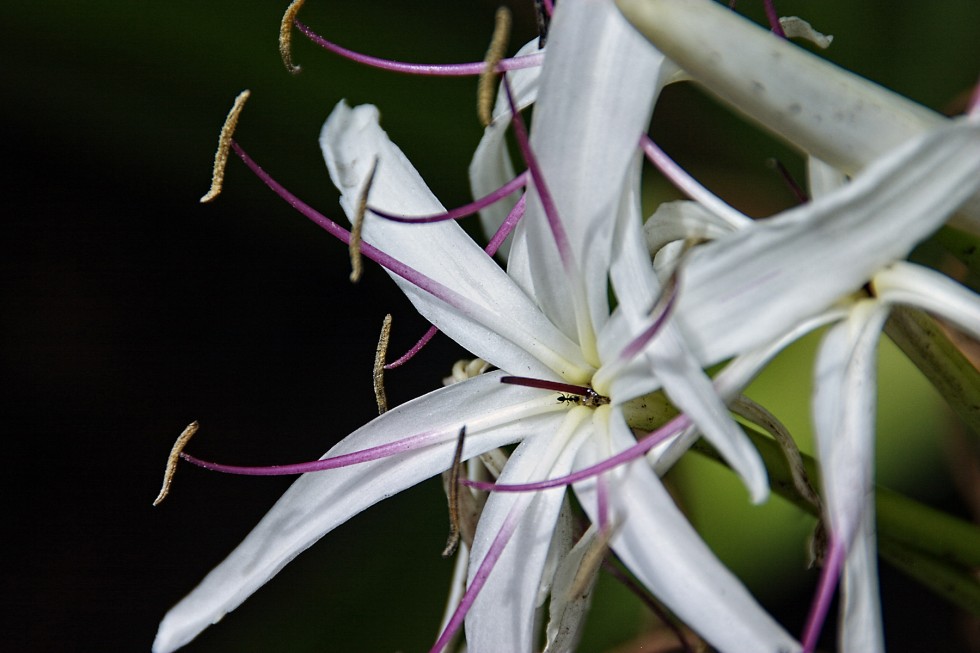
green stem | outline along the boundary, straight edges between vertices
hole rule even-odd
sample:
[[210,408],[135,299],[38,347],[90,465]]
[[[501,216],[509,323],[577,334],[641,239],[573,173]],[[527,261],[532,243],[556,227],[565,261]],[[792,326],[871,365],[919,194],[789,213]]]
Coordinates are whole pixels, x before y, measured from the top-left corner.
[[900,307],[894,307],[885,327],[885,332],[923,373],[962,420],[975,435],[980,435],[980,373],[949,338],[933,318],[918,310]]
[[[881,487],[876,487],[876,512],[879,550],[882,557],[907,574],[962,608],[975,614],[980,614],[980,583],[973,574],[980,566],[980,530],[977,526],[937,510]],[[758,450],[767,468],[772,490],[803,510],[818,517],[816,508],[799,494],[794,486],[785,457],[775,441],[749,428],[744,429]],[[717,451],[707,443],[699,440],[694,450],[720,463],[724,463]],[[804,465],[811,479],[819,479],[816,462],[812,457],[803,455]]]

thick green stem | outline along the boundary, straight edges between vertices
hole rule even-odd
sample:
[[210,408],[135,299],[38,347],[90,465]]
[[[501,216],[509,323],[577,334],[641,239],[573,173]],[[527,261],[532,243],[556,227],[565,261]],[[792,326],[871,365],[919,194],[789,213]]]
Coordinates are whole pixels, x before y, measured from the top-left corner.
[[980,373],[930,316],[917,310],[895,306],[885,327],[885,332],[931,382],[964,423],[970,428],[975,436],[980,436]]

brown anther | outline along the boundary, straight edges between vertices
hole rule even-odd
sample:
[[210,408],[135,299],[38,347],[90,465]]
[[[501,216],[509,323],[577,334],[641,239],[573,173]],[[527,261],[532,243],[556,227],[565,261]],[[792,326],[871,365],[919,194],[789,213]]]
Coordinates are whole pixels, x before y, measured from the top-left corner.
[[187,444],[199,428],[199,423],[195,420],[185,428],[176,440],[168,457],[162,486],[158,495],[153,502],[154,506],[159,505],[166,497],[169,493],[180,455]]
[[291,50],[292,40],[292,28],[297,15],[305,2],[305,0],[293,0],[286,10],[281,21],[279,39],[279,49],[282,61],[288,71],[292,74],[296,74],[300,72],[301,68],[293,63]]
[[477,105],[479,119],[484,127],[488,126],[492,119],[492,109],[493,105],[496,67],[504,57],[509,39],[511,24],[511,12],[505,7],[499,7],[495,17],[495,26],[491,41],[484,59],[485,67],[479,78]]
[[379,159],[375,158],[371,171],[368,176],[358,200],[352,220],[352,225],[349,243],[349,252],[352,270],[349,278],[352,283],[357,283],[361,276],[363,268],[361,254],[362,231],[364,218],[367,210],[368,197],[379,163]]
[[376,351],[373,372],[373,383],[379,415],[385,413],[388,409],[387,399],[384,384],[384,367],[386,360],[386,356],[389,343],[392,320],[391,314],[387,314],[384,319],[380,336]]
[[236,126],[245,103],[250,95],[250,90],[244,90],[236,98],[233,105],[227,116],[220,133],[214,160],[211,186],[208,192],[200,199],[200,203],[206,203],[215,199],[221,193],[228,156]]
[[461,534],[460,521],[459,477],[462,464],[462,455],[466,430],[465,424],[459,432],[452,465],[449,470],[449,474],[447,491],[450,520],[450,531],[446,545],[442,553],[443,558],[451,556],[457,549]]

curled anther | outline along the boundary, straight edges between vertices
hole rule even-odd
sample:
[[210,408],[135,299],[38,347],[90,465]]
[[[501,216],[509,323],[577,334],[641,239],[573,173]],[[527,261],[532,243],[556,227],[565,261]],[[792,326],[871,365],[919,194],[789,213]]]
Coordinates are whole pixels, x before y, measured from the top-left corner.
[[250,90],[243,90],[235,99],[234,103],[226,118],[221,130],[214,160],[211,186],[208,192],[199,200],[202,204],[213,200],[221,193],[228,156],[236,126],[245,103],[250,95]]
[[465,438],[466,430],[465,424],[459,432],[452,464],[448,473],[447,491],[450,521],[450,531],[445,548],[442,553],[442,557],[450,557],[456,550],[461,536],[460,519],[459,477],[462,464],[462,455]]
[[199,423],[195,420],[185,428],[176,440],[168,457],[163,480],[162,486],[158,495],[153,502],[154,506],[159,505],[166,497],[169,493],[178,461],[183,450],[193,436],[199,430]]
[[376,157],[359,197],[354,216],[352,218],[352,225],[349,242],[349,252],[352,270],[349,277],[351,282],[357,283],[361,276],[363,268],[361,253],[362,233],[363,223],[367,209],[368,197],[380,160]]
[[484,127],[488,126],[492,119],[492,110],[494,95],[495,69],[504,57],[510,33],[511,23],[511,12],[505,7],[499,7],[495,17],[495,26],[491,41],[484,59],[485,66],[480,76],[478,86],[478,113],[480,121]]
[[291,50],[292,42],[292,28],[297,15],[305,2],[305,0],[293,0],[286,10],[281,21],[279,39],[279,49],[282,61],[288,72],[295,75],[299,73],[302,68],[293,63]]
[[384,386],[384,373],[386,356],[389,343],[392,320],[391,314],[387,314],[384,319],[380,336],[376,351],[373,373],[373,380],[374,390],[378,408],[379,415],[385,413],[388,409],[386,393]]

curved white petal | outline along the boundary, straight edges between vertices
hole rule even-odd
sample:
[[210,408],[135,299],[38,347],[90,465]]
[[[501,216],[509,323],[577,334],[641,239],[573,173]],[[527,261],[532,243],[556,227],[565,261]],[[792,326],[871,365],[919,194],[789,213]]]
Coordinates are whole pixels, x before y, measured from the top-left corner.
[[542,399],[540,390],[500,384],[499,371],[446,387],[391,410],[345,438],[323,457],[330,457],[388,443],[416,434],[432,434],[433,444],[374,461],[328,471],[305,474],[294,483],[238,547],[163,618],[152,650],[162,653],[178,649],[243,602],[291,560],[325,534],[373,504],[442,471],[451,466],[460,426],[467,425],[464,459],[517,440],[554,421],[552,398]]
[[[515,176],[514,169],[505,139],[511,120],[511,110],[504,91],[500,87],[493,112],[491,124],[486,127],[469,166],[469,176],[472,193],[475,198],[483,197],[498,189]],[[511,86],[515,103],[519,109],[524,109],[535,101],[537,97],[541,66],[517,70],[507,74],[507,79]],[[489,238],[497,231],[516,202],[519,194],[515,194],[480,211],[480,220],[485,234]],[[539,52],[537,37],[517,51],[516,56]],[[499,251],[505,260],[509,253],[511,238],[507,238]]]
[[[517,236],[527,240],[530,280],[536,299],[567,335],[577,335],[576,310],[601,321],[608,315],[607,284],[613,221],[620,207],[620,198],[642,133],[646,132],[655,98],[675,68],[630,27],[611,3],[586,0],[567,0],[559,4],[554,14],[535,112],[531,144],[568,236],[569,253],[576,263],[581,281],[570,280],[560,260],[553,234],[535,192],[529,192],[528,209]],[[587,306],[575,306],[581,296],[573,284],[584,283]]]
[[882,158],[847,185],[829,195],[693,250],[681,273],[675,319],[682,325],[686,338],[703,364],[712,364],[778,336],[802,320],[824,310],[844,296],[859,289],[877,270],[907,255],[913,246],[941,226],[949,214],[980,186],[980,125],[952,121]]
[[[417,308],[428,319],[473,354],[515,374],[554,378],[556,371],[565,378],[580,380],[590,374],[578,348],[562,334],[492,259],[453,221],[419,225],[397,223],[368,215],[364,219],[363,240],[457,294],[451,306],[396,275],[391,275]],[[348,216],[352,216],[376,159],[379,165],[368,197],[368,205],[400,215],[424,215],[444,211],[407,158],[389,139],[379,125],[377,108],[366,104],[352,109],[342,102],[337,105],[321,131],[320,140],[331,178],[342,194],[341,203]]]
[[877,296],[881,301],[893,304],[910,305],[930,312],[951,322],[975,338],[980,339],[980,296],[956,281],[934,270],[906,262],[898,262],[874,275],[873,284]]
[[652,256],[667,244],[674,241],[689,239],[698,240],[713,240],[734,231],[730,223],[710,211],[697,201],[679,200],[661,203],[653,214],[644,224],[644,232],[648,250]]
[[[683,621],[719,650],[726,653],[770,653],[799,651],[800,647],[758,604],[736,577],[716,558],[679,510],[659,480],[642,459],[609,474],[612,521],[617,529],[611,541],[612,549],[646,587]],[[591,465],[604,458],[606,448],[619,452],[635,442],[629,430],[618,416],[610,411],[609,442],[604,445],[594,438],[584,444],[576,461],[576,468]],[[583,507],[594,522],[597,518],[596,482],[590,479],[576,484],[574,489]]]
[[[505,522],[516,518],[520,521],[466,617],[467,650],[472,653],[529,652],[535,648],[535,614],[539,606],[539,588],[554,529],[564,498],[564,488],[556,488],[539,492],[492,493],[481,514],[472,548],[469,581],[471,585],[475,574]],[[502,483],[520,483],[568,474],[580,445],[591,433],[590,409],[574,408],[563,416],[554,416],[534,430],[527,433],[523,442],[515,449],[498,481]]]
[[[646,37],[708,90],[763,127],[850,175],[857,173],[896,146],[944,123],[943,116],[824,60],[752,23],[711,0],[617,0],[618,6]],[[980,231],[980,195],[974,190],[951,224],[975,232]]]
[[877,647],[843,650],[882,651],[880,611],[877,595],[877,576],[868,521],[874,513],[873,466],[876,404],[876,362],[877,344],[887,313],[887,306],[874,300],[866,300],[854,305],[849,318],[828,330],[818,351],[812,413],[821,467],[825,507],[833,537],[842,543],[847,555],[844,567],[847,583],[843,608],[845,621],[842,632],[852,638],[862,629],[868,632],[860,638],[865,646],[877,642]]
[[[737,425],[686,342],[682,331],[674,321],[667,321],[638,358],[645,363],[647,375],[658,379],[668,397],[681,411],[685,412],[745,482],[755,502],[763,501],[768,494],[768,480],[761,458],[747,437]],[[620,304],[618,308],[632,325],[632,333],[638,334],[651,322],[648,313],[659,291],[638,221],[622,222],[615,232],[615,248],[610,278]],[[649,391],[649,384],[641,383],[631,387],[624,384],[635,379],[635,362],[631,373],[614,375],[611,394],[619,403]],[[594,378],[594,385],[600,387],[606,370],[600,369]]]

